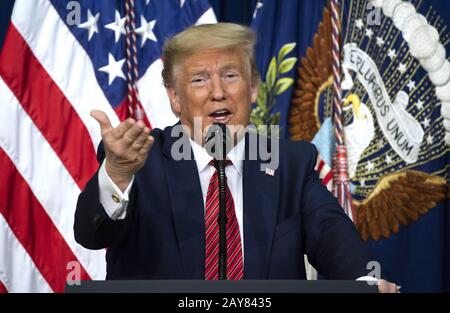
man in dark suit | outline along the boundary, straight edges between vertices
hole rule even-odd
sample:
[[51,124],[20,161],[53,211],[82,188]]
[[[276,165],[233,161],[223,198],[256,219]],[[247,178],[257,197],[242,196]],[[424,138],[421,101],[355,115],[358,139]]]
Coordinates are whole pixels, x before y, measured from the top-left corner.
[[[213,159],[204,149],[204,133],[215,122],[246,127],[249,123],[251,104],[256,101],[259,75],[254,62],[254,35],[249,28],[233,24],[215,24],[192,27],[167,41],[163,53],[164,68],[163,77],[174,113],[180,118],[180,124],[161,130],[156,128],[151,132],[142,122],[129,119],[113,128],[104,112],[93,111],[92,116],[100,123],[103,140],[98,152],[98,160],[102,165],[80,195],[76,212],[74,229],[77,242],[90,249],[107,248],[107,279],[217,279],[218,225],[217,175],[216,168],[209,162]],[[252,142],[242,129],[236,128],[232,134],[233,148],[228,152],[227,181],[227,271],[229,279],[305,279],[304,253],[323,276],[330,279],[356,279],[367,274],[366,267],[370,258],[353,224],[321,182],[315,169],[317,150],[309,143],[280,140],[269,150],[272,156],[276,153],[277,163],[269,168],[257,153],[258,158],[251,158]],[[382,291],[395,291],[395,285],[383,281]],[[180,146],[183,154],[188,157],[180,160]]]

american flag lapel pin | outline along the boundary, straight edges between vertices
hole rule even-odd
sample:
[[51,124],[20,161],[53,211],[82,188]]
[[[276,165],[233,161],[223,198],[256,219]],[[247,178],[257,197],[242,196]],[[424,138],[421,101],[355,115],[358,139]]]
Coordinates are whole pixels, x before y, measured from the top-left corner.
[[270,176],[274,176],[275,175],[275,171],[269,168],[266,168],[265,170],[265,174]]

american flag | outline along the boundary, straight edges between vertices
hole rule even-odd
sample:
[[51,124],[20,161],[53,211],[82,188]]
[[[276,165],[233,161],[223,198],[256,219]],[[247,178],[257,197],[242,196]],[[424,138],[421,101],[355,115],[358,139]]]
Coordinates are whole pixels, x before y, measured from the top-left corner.
[[[105,279],[105,251],[88,251],[74,241],[73,220],[78,195],[97,168],[96,149],[101,139],[99,127],[89,114],[92,109],[105,111],[115,126],[129,115],[128,97],[130,80],[135,81],[145,118],[154,127],[162,128],[176,122],[163,87],[161,75],[161,50],[165,39],[190,25],[215,22],[215,16],[207,0],[81,0],[77,1],[55,0],[16,0],[7,37],[0,55],[0,218],[0,292],[60,292],[64,290],[65,283],[73,262],[80,265],[80,279]],[[137,54],[127,54],[126,37],[130,40],[134,35]],[[126,61],[135,65],[137,76],[132,76]],[[134,17],[125,8],[125,4],[134,6]],[[126,31],[133,17],[136,26]]]

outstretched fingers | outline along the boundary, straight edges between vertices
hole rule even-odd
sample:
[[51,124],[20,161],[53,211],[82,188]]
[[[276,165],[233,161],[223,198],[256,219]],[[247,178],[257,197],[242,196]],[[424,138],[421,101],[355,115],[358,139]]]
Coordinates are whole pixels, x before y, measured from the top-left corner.
[[135,151],[139,151],[142,147],[148,138],[150,133],[150,129],[146,127],[144,127],[144,128],[136,139],[131,143],[130,147]]
[[[120,138],[116,138],[121,140],[125,145],[126,146],[131,146],[139,137],[144,131],[146,128],[145,124],[141,121],[135,122],[137,121],[132,120],[129,122],[134,124],[126,130]],[[116,133],[116,137],[117,136],[121,135],[118,133]],[[128,126],[126,122],[124,125]]]
[[138,153],[143,157],[146,157],[154,142],[154,137],[152,136],[147,136],[147,137],[141,148]]
[[119,140],[123,138],[129,130],[136,126],[137,124],[135,120],[131,118],[128,118],[128,119],[122,122],[113,130],[113,134],[115,138],[115,139]]

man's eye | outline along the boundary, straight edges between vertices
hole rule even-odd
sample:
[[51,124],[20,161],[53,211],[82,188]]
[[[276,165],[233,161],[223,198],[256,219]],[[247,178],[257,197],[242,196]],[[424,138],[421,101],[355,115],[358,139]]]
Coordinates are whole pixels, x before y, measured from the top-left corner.
[[225,79],[227,80],[234,81],[238,79],[239,79],[239,75],[236,73],[228,73],[225,75]]
[[201,85],[205,83],[205,79],[203,78],[195,78],[191,80],[191,84],[196,85]]

